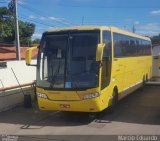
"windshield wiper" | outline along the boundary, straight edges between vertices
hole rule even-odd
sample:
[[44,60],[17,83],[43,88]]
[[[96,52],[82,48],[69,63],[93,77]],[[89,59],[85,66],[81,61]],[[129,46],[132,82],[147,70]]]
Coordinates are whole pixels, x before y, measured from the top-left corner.
[[[59,73],[61,65],[60,60],[59,58],[58,61],[58,66],[56,71],[53,76],[53,72],[52,74],[51,78],[52,76],[50,84],[50,88],[54,88],[55,82],[56,82],[56,78]],[[52,73],[53,71],[53,64],[52,66]]]

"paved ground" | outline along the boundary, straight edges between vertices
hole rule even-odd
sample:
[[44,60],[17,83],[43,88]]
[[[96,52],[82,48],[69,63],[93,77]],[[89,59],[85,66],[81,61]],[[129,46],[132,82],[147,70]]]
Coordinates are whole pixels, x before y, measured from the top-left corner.
[[[114,113],[110,114],[106,112],[103,113],[102,116],[97,119],[86,114],[82,113],[72,113],[68,114],[64,112],[56,112],[40,111],[36,109],[35,103],[32,109],[25,109],[22,107],[18,107],[9,111],[0,113],[0,134],[8,134],[23,135],[23,138],[27,137],[30,139],[34,139],[29,137],[25,135],[128,135],[135,134],[142,135],[140,134],[147,135],[160,135],[160,86],[146,86],[142,92],[142,90],[138,90],[119,102],[119,103]],[[47,137],[49,141],[50,136],[44,136],[46,141]],[[44,140],[43,138],[39,140]],[[37,141],[39,141],[36,137]],[[93,139],[88,140],[94,140]]]

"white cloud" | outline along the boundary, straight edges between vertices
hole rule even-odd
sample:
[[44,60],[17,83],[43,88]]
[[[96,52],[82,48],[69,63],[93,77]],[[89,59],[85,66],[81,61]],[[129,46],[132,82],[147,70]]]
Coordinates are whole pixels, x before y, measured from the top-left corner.
[[53,27],[49,27],[48,30],[54,29],[53,28]]
[[68,22],[63,18],[49,17],[40,16],[42,17],[36,17],[32,15],[31,15],[27,18],[32,19],[37,19],[45,21],[43,20],[49,20],[59,22],[65,24],[71,24]]
[[136,33],[143,35],[150,36],[156,35],[160,34],[160,23],[148,23],[150,24],[141,25],[137,25],[136,28]]
[[53,17],[48,17],[49,20],[52,20],[60,22],[64,21],[66,19]]
[[41,20],[46,22],[47,21],[53,21],[58,22],[62,24],[69,25],[71,25],[71,23],[67,21],[67,20],[63,18],[59,18],[51,16],[52,17],[48,17],[40,16],[42,17],[37,17],[33,15],[28,16],[29,19],[34,19]]
[[26,5],[25,4],[24,0],[18,0],[18,3],[22,5]]
[[43,17],[39,17],[40,20],[46,20],[48,18],[41,16]]
[[62,23],[63,24],[70,25],[70,23],[65,20],[67,19],[62,18],[50,17],[47,18],[50,20],[51,20]]
[[36,17],[32,15],[31,15],[27,18],[31,19],[35,19]]
[[135,25],[139,25],[141,23],[139,21],[135,21],[134,24]]
[[38,33],[34,33],[32,36],[32,39],[41,38],[42,34]]
[[155,16],[160,16],[160,10],[153,10],[155,11],[152,11],[149,13]]
[[52,28],[54,27],[50,27],[46,30],[50,31],[56,29],[60,28],[58,27],[56,27]]

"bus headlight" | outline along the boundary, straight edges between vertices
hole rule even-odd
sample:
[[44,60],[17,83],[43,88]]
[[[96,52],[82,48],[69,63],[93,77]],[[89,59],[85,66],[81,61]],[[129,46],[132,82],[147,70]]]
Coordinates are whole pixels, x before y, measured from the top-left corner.
[[98,97],[100,94],[98,93],[94,93],[90,94],[87,94],[83,96],[83,99],[89,99]]
[[47,95],[41,93],[37,93],[37,97],[38,97],[46,99],[48,98]]

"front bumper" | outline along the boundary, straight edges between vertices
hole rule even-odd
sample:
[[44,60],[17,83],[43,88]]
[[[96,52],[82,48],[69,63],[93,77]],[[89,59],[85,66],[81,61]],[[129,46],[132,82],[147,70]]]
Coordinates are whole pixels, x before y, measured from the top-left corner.
[[103,110],[101,109],[99,101],[100,101],[99,97],[91,99],[75,101],[55,101],[47,99],[41,98],[38,97],[38,101],[39,109],[44,110],[51,110],[66,111],[83,112],[99,112]]

